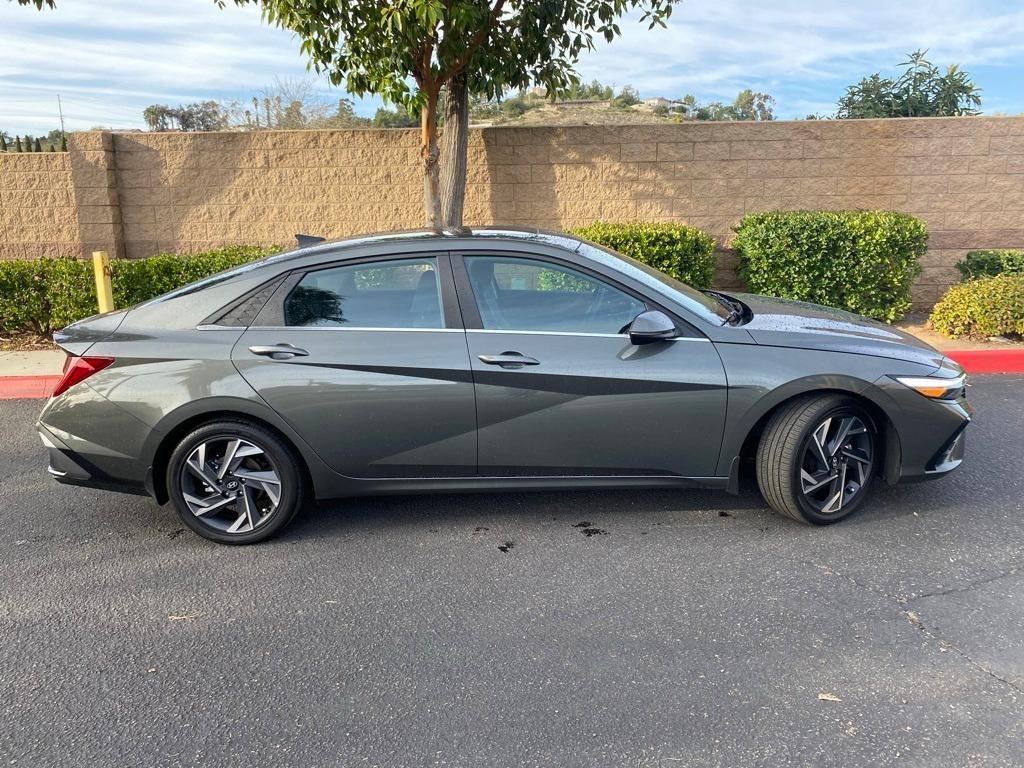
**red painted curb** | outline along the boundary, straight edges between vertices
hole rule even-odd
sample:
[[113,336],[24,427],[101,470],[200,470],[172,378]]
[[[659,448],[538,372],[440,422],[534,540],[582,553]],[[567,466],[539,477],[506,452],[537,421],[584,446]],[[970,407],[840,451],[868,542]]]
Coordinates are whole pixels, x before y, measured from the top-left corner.
[[0,377],[0,400],[23,399],[38,399],[47,398],[61,379],[60,375],[37,375],[35,376],[8,376]]
[[972,350],[951,350],[944,352],[947,356],[961,365],[969,373],[979,374],[988,373],[1024,373],[1024,348],[990,350],[986,349]]

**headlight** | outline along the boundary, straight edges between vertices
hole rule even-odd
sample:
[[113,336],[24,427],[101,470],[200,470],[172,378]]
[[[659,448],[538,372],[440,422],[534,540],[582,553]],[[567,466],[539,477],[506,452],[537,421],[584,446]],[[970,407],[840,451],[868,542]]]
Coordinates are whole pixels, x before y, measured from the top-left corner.
[[954,378],[932,377],[893,377],[900,383],[931,399],[949,400],[954,399],[961,395],[965,386],[966,376],[962,374]]

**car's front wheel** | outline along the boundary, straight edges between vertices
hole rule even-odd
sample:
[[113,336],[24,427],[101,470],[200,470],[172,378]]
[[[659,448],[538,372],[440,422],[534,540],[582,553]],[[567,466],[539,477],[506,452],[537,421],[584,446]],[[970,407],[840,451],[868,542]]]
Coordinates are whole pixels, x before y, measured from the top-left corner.
[[800,398],[786,405],[771,417],[761,436],[756,459],[758,485],[767,503],[776,511],[804,523],[822,525],[834,523],[852,514],[864,501],[876,468],[877,429],[869,413],[853,398],[841,395],[823,395]]
[[171,455],[167,470],[167,486],[170,498],[180,517],[188,527],[203,537],[225,544],[248,544],[263,541],[273,536],[285,527],[303,505],[304,485],[300,462],[293,449],[272,432],[252,422],[226,420],[200,426],[183,438]]

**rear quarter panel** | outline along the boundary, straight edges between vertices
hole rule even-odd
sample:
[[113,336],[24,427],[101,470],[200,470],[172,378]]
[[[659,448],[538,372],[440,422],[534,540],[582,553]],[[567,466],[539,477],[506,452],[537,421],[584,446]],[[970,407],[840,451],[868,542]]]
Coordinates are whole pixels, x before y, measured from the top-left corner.
[[115,334],[93,345],[88,354],[115,358],[116,362],[50,403],[41,418],[49,426],[64,429],[93,445],[116,452],[121,458],[112,475],[142,482],[164,438],[181,424],[196,417],[235,414],[256,418],[278,429],[296,446],[308,466],[318,493],[334,494],[337,479],[302,439],[268,406],[237,371],[229,355],[243,329],[161,330],[158,335],[123,325]]

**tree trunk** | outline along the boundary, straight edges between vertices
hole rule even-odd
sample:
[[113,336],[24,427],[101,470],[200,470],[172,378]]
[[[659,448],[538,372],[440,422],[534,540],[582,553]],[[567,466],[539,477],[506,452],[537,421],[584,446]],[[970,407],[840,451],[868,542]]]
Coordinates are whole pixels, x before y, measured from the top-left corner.
[[440,181],[443,220],[446,227],[462,227],[463,219],[466,181],[469,114],[468,91],[464,74],[458,74],[449,81],[447,96],[445,103],[445,121],[441,140],[442,146],[441,156],[443,160]]
[[425,227],[439,231],[443,224],[441,206],[439,174],[439,150],[437,138],[437,93],[427,95],[427,101],[423,106],[421,113],[421,156],[423,160],[424,186]]

